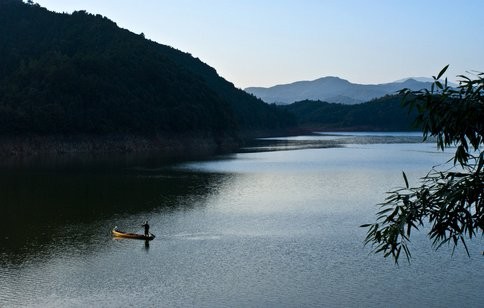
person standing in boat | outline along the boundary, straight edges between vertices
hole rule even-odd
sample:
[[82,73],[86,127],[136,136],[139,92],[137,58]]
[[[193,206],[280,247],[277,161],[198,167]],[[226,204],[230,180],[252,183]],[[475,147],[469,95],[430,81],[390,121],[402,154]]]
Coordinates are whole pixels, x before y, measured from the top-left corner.
[[150,226],[149,227],[148,221],[145,221],[143,225],[141,226],[144,227],[144,234],[145,236],[149,236],[150,232],[149,234],[149,230]]

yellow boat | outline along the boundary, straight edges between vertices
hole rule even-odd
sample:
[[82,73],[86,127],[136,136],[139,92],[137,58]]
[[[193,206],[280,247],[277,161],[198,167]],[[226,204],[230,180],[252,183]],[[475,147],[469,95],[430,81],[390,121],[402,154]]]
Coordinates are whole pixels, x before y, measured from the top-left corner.
[[155,235],[150,233],[149,234],[148,236],[143,234],[131,233],[121,231],[116,228],[118,227],[116,227],[112,230],[112,234],[114,237],[127,238],[134,239],[149,240],[153,240],[155,237]]

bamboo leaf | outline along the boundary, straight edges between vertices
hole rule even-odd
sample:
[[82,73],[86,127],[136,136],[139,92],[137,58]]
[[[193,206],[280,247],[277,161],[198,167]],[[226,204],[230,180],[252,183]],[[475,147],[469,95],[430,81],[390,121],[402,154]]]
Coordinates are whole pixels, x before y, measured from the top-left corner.
[[481,152],[479,156],[479,160],[477,169],[477,173],[480,173],[484,164],[484,151],[482,152]]
[[406,188],[408,189],[409,187],[409,185],[407,177],[405,173],[405,172],[402,171],[403,176],[405,183]]
[[442,90],[443,88],[443,86],[440,81],[435,81],[435,85],[438,86],[436,87]]
[[441,78],[444,73],[445,73],[449,66],[449,64],[445,66],[439,73],[436,79],[437,79],[437,80]]

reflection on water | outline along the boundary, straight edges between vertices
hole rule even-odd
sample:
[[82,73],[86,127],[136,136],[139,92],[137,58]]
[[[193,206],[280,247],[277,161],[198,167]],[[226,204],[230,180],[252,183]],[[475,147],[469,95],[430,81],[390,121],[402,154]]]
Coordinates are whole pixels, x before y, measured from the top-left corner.
[[[365,234],[359,225],[373,220],[377,203],[383,200],[385,191],[402,184],[401,171],[405,170],[413,181],[427,172],[429,167],[446,160],[449,154],[436,152],[433,144],[407,143],[408,139],[416,136],[387,136],[389,144],[381,134],[355,136],[339,135],[287,138],[310,143],[319,138],[325,141],[339,139],[334,147],[307,146],[294,151],[261,152],[257,149],[211,160],[166,164],[156,160],[122,160],[108,164],[56,164],[3,167],[0,173],[0,204],[2,212],[0,228],[0,306],[142,306],[304,306],[479,306],[484,299],[480,286],[484,278],[484,258],[480,254],[484,243],[479,240],[471,242],[471,259],[460,250],[451,258],[449,249],[433,252],[425,235],[416,233],[413,242],[414,262],[397,267],[380,256],[369,255],[362,243]],[[115,225],[126,231],[141,232],[141,223],[148,219],[156,239],[150,242],[111,238],[110,230]],[[260,146],[279,146],[277,140],[272,145],[265,143]]]
[[[99,233],[99,227],[105,229],[107,234],[116,223],[121,227],[125,218],[136,214],[143,222],[143,214],[149,217],[153,211],[168,210],[174,207],[178,209],[193,207],[193,202],[179,202],[180,199],[187,200],[202,198],[209,193],[213,176],[209,174],[174,173],[167,170],[160,175],[160,171],[122,169],[118,170],[65,170],[53,169],[34,170],[21,168],[17,169],[3,170],[0,176],[0,202],[2,206],[1,243],[1,251],[14,261],[21,259],[49,247],[49,243],[73,239],[89,240]],[[83,225],[93,225],[96,227],[78,228]],[[71,231],[73,225],[77,226]]]
[[241,152],[265,152],[270,151],[293,150],[307,149],[328,148],[341,147],[352,144],[388,144],[395,143],[399,144],[404,143],[422,143],[422,132],[368,132],[325,132],[323,133],[315,133],[309,136],[276,137],[266,138],[259,138],[255,140],[247,146],[241,149]]

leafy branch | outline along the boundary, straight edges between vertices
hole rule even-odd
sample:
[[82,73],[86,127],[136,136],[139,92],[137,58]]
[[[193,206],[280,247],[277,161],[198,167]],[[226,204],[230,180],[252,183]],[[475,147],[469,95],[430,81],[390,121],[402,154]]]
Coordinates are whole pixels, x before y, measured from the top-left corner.
[[484,73],[475,74],[474,79],[462,75],[458,88],[453,88],[448,85],[447,79],[439,81],[449,66],[445,66],[438,75],[433,77],[434,81],[430,90],[412,91],[404,88],[400,93],[404,95],[403,105],[410,110],[415,109],[419,112],[415,123],[422,126],[424,141],[430,136],[436,138],[438,148],[442,150],[454,145],[456,150],[453,156],[453,168],[445,171],[439,171],[434,168],[422,179],[419,187],[410,187],[405,172],[403,176],[406,186],[389,192],[387,197],[380,207],[375,223],[360,226],[368,229],[364,245],[371,245],[375,253],[383,253],[384,257],[391,256],[397,264],[402,251],[410,263],[411,256],[409,245],[412,230],[418,230],[427,223],[430,225],[429,236],[435,250],[445,244],[453,245],[454,251],[459,242],[464,246],[465,251],[469,255],[466,239],[471,239],[480,234],[484,234],[484,154],[481,150],[484,140]]

